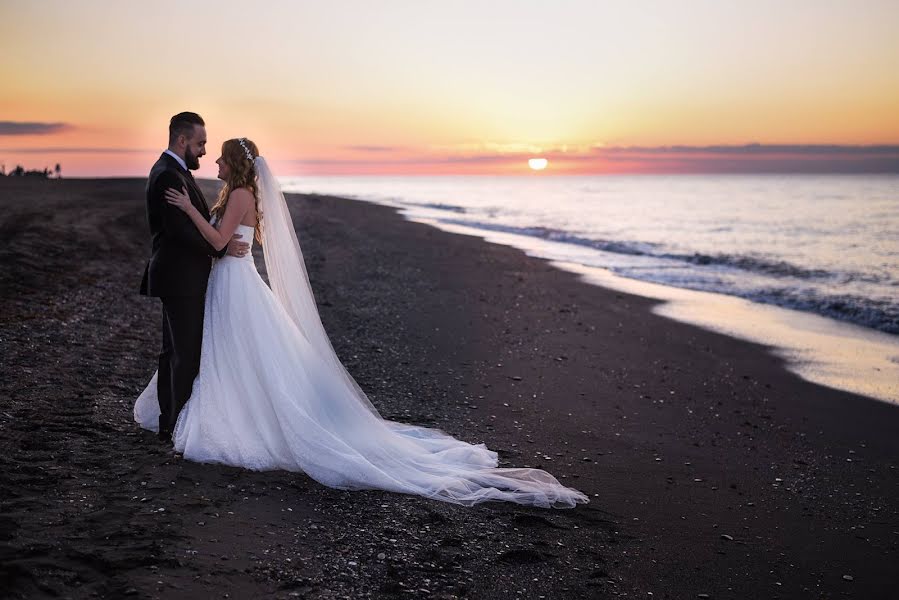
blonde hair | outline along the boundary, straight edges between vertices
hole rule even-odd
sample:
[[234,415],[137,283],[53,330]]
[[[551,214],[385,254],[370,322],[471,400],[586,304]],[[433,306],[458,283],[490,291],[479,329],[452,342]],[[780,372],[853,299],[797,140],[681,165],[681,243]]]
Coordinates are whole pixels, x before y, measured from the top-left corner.
[[222,145],[221,155],[224,162],[229,168],[229,174],[215,204],[209,212],[220,221],[225,211],[228,199],[232,191],[242,188],[248,189],[254,197],[256,213],[256,224],[254,230],[254,237],[261,245],[262,241],[262,216],[259,210],[259,198],[256,169],[254,159],[259,156],[258,148],[251,140],[244,138],[226,140]]

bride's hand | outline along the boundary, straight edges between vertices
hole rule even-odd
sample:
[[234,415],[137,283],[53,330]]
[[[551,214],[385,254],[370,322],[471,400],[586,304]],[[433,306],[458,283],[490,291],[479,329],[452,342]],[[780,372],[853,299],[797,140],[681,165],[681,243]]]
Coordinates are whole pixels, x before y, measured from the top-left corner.
[[192,210],[196,210],[189,198],[186,188],[182,187],[180,192],[172,188],[166,189],[165,192],[165,197],[168,203],[177,207],[186,213],[188,213]]

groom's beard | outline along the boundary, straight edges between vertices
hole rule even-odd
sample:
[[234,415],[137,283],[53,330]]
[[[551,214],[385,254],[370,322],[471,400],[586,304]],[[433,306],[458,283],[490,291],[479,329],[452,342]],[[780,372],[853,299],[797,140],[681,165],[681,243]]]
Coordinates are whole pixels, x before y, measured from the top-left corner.
[[190,170],[195,170],[199,169],[199,158],[191,152],[189,148],[185,148],[185,163]]

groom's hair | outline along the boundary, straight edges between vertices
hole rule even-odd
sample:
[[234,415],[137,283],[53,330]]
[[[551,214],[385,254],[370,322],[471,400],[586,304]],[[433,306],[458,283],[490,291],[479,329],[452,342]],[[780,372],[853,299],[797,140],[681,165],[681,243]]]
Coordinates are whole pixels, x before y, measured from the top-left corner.
[[173,116],[170,121],[169,130],[169,145],[174,144],[179,135],[185,135],[190,139],[195,125],[205,126],[205,122],[198,114],[191,112],[183,112]]

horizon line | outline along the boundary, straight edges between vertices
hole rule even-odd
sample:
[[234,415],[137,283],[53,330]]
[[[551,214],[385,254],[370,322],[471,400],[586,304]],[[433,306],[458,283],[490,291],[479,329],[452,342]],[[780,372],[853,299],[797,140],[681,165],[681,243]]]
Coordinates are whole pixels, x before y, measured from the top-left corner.
[[[402,175],[477,174],[498,175],[528,171],[527,160],[536,156],[548,159],[550,168],[543,172],[547,175],[558,174],[650,173],[667,174],[778,173],[899,174],[899,144],[765,144],[754,142],[746,144],[632,146],[603,146],[598,144],[569,150],[565,147],[546,148],[545,153],[519,150],[508,152],[468,150],[457,154],[444,147],[441,152],[425,149],[415,153],[415,148],[360,145],[351,147],[363,151],[364,155],[339,156],[324,151],[316,156],[281,158],[267,156],[270,162],[280,166],[281,171],[295,175]],[[164,151],[160,149],[99,146],[0,147],[0,154],[44,155],[44,161],[60,162],[59,158],[45,155],[84,156],[73,171],[79,175],[139,174],[144,168],[135,159],[142,155],[150,156]],[[93,165],[90,156],[124,155],[119,161],[105,159],[102,166]]]

